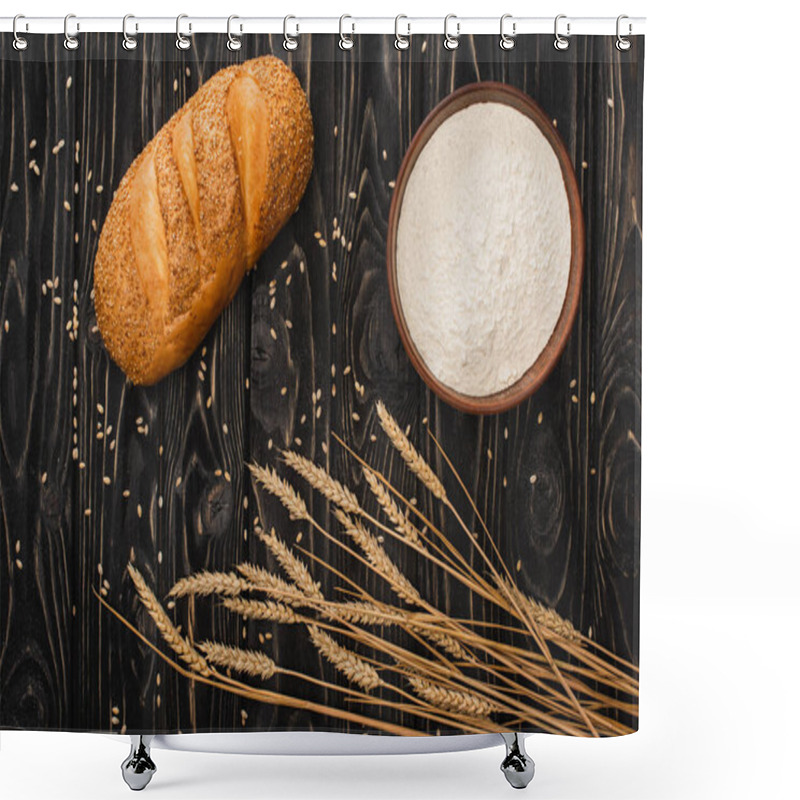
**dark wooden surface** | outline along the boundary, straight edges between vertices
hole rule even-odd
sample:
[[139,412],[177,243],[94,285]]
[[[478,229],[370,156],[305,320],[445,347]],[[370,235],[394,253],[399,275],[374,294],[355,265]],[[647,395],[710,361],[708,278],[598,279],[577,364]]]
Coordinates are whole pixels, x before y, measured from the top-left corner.
[[[276,463],[278,448],[292,446],[365,492],[357,471],[330,437],[334,430],[412,495],[419,492],[379,433],[373,402],[380,398],[445,475],[420,421],[425,417],[459,468],[521,586],[619,654],[637,660],[640,437],[641,137],[643,39],[619,55],[611,37],[576,38],[564,54],[554,51],[551,37],[523,37],[509,54],[499,50],[495,37],[465,37],[457,51],[446,53],[438,37],[414,37],[411,52],[399,54],[391,37],[361,37],[350,54],[338,50],[336,37],[308,36],[288,59],[308,94],[315,125],[315,167],[303,203],[187,364],[153,388],[134,388],[109,360],[94,322],[91,265],[111,194],[136,154],[203,81],[226,64],[269,51],[286,59],[279,37],[249,37],[235,56],[225,49],[225,37],[199,36],[189,51],[178,53],[170,36],[145,36],[132,54],[121,50],[118,35],[85,35],[79,52],[66,53],[59,37],[34,37],[24,55],[0,41],[0,496],[0,727],[100,730],[242,730],[241,709],[247,709],[247,728],[345,728],[299,712],[242,702],[177,677],[97,605],[93,587],[130,618],[146,624],[124,568],[130,558],[162,596],[175,580],[199,568],[226,568],[243,558],[266,559],[252,532],[255,515],[324,558],[339,558],[330,546],[251,489],[246,461]],[[455,413],[427,390],[405,357],[391,314],[385,271],[386,228],[393,181],[411,137],[431,108],[454,88],[476,80],[501,80],[523,89],[552,116],[575,165],[586,221],[587,261],[580,312],[565,352],[546,384],[528,401],[506,414],[482,418]],[[220,640],[258,646],[258,634],[273,634],[268,650],[280,662],[318,674],[324,667],[313,651],[284,628],[240,625],[212,604],[199,602],[178,620]],[[484,613],[428,569],[391,551],[425,594],[455,613]],[[298,686],[275,677],[270,686],[296,694]],[[328,509],[308,493],[306,497],[320,520]],[[334,217],[351,249],[332,238]],[[362,568],[340,562],[373,589]],[[77,332],[70,337],[75,280]],[[439,514],[421,492],[420,503]]]

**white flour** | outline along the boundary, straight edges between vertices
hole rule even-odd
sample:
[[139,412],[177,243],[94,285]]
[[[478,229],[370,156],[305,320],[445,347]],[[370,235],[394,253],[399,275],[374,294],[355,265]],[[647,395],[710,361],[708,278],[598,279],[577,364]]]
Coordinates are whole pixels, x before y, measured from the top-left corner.
[[537,125],[520,112],[500,102],[475,103],[452,115],[437,129],[420,154],[406,185],[398,227],[396,258],[399,296],[410,335],[431,372],[449,388],[470,396],[486,396],[514,384],[535,361],[549,339],[559,318],[567,289],[571,256],[571,227],[566,190],[558,159]]

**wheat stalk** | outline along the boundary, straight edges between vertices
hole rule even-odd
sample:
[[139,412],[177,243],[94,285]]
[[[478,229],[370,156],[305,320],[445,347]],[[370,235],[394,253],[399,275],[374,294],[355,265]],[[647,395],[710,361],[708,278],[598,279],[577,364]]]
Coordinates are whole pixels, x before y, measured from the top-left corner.
[[400,510],[388,491],[371,469],[363,466],[362,470],[370,489],[389,520],[391,521],[397,531],[412,545],[422,546],[422,541],[418,530]]
[[183,637],[178,631],[146,582],[143,577],[133,565],[128,563],[128,571],[143,605],[154,622],[162,637],[175,653],[182,660],[193,670],[204,676],[211,674],[207,664],[203,658]]
[[167,594],[171,597],[183,597],[191,595],[204,596],[215,594],[231,597],[236,596],[249,588],[248,583],[233,572],[226,573],[218,572],[202,571],[178,580]]
[[330,475],[325,469],[315,464],[308,459],[292,451],[284,451],[282,455],[286,464],[307,481],[311,486],[322,494],[330,501],[347,513],[352,514],[361,514],[361,508],[357,499],[353,493]]
[[393,445],[411,470],[432,493],[438,499],[443,500],[447,497],[445,490],[440,480],[426,461],[416,450],[398,424],[381,401],[377,401],[376,408],[381,425]]
[[526,595],[507,578],[501,577],[499,583],[506,592],[516,597],[518,602],[523,606],[533,619],[536,624],[550,632],[572,642],[581,642],[582,636],[572,623],[562,617],[554,610],[546,607],[531,597]]
[[288,624],[292,624],[300,621],[300,617],[286,604],[270,600],[261,601],[237,597],[232,598],[224,598],[222,602],[226,608],[246,619],[271,621]]
[[198,648],[203,652],[211,663],[219,666],[266,680],[273,676],[276,671],[276,665],[274,661],[263,653],[251,650],[246,650],[214,642],[205,641],[198,644]]
[[418,605],[422,603],[421,595],[390,558],[383,547],[377,540],[360,522],[349,517],[341,509],[337,509],[333,512],[345,531],[362,550],[376,571],[383,576],[399,597],[411,605]]
[[415,693],[421,698],[432,705],[445,711],[458,713],[470,717],[487,717],[493,712],[497,711],[498,707],[489,701],[470,692],[447,688],[430,682],[418,676],[408,675],[407,679]]
[[380,686],[383,682],[374,667],[346,648],[340,645],[327,634],[314,625],[307,625],[309,633],[312,642],[321,654],[340,672],[355,684],[368,691]]
[[273,527],[268,534],[260,530],[258,535],[275,557],[291,581],[310,598],[323,601],[324,597],[320,588],[320,584],[313,581],[307,567],[298,557],[293,554],[288,546],[277,537]]
[[249,468],[256,480],[269,492],[280,500],[289,513],[291,519],[296,520],[312,521],[305,502],[288,482],[281,478],[272,467],[262,467],[252,463]]

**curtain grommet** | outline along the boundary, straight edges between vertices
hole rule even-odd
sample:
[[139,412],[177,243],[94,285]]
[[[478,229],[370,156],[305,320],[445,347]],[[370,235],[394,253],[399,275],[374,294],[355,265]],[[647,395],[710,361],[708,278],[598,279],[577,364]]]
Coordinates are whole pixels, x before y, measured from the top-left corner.
[[569,37],[571,34],[571,25],[569,21],[566,24],[566,36],[563,36],[559,31],[559,23],[561,19],[567,19],[567,15],[560,14],[555,17],[554,26],[554,48],[559,51],[566,51],[569,47]]
[[298,45],[297,34],[299,30],[297,26],[295,26],[295,35],[293,36],[289,34],[288,29],[289,20],[296,20],[296,17],[292,15],[288,15],[284,17],[283,30],[283,35],[284,39],[283,44],[283,48],[287,51],[293,51],[297,49]]
[[400,51],[409,49],[410,43],[410,24],[407,24],[407,33],[403,36],[399,30],[399,24],[401,19],[409,19],[405,14],[396,15],[395,22],[395,40],[394,45],[396,49]]
[[352,50],[354,44],[353,34],[356,27],[352,23],[350,33],[346,34],[344,31],[344,24],[345,20],[352,19],[351,15],[347,14],[343,14],[339,20],[339,48],[344,51]]
[[[631,43],[630,39],[622,35],[621,30],[621,24],[623,20],[627,20],[630,18],[626,15],[621,15],[617,18],[616,27],[616,41],[615,45],[618,51],[623,52],[627,52],[631,47]],[[632,27],[630,22],[628,22],[628,36],[631,36]]]
[[[78,49],[80,42],[77,36],[69,32],[69,21],[76,18],[76,14],[67,14],[64,19],[64,40],[63,45],[66,50],[70,51],[74,51]],[[79,30],[79,23],[76,23],[76,34]]]
[[[27,18],[21,14],[16,14],[13,19],[13,25],[12,29],[13,35],[13,45],[14,49],[21,52],[27,49],[28,45],[27,39],[19,35],[19,21]],[[27,22],[24,27],[27,31]]]
[[[179,14],[176,19],[176,45],[177,49],[184,51],[188,50],[191,46],[191,40],[181,32],[181,21],[188,18],[188,14]],[[189,32],[191,36],[191,22],[189,25]]]
[[[136,49],[138,45],[138,42],[135,35],[128,34],[128,20],[135,19],[134,14],[127,14],[123,17],[122,28],[122,47],[127,51],[131,51]],[[138,23],[134,23],[134,30],[138,32]]]
[[232,22],[240,18],[236,15],[232,15],[228,17],[227,26],[227,32],[228,40],[226,45],[228,50],[233,52],[240,50],[242,46],[242,40],[241,36],[242,32],[242,25],[239,26],[239,35],[235,35],[232,31]]
[[[511,14],[503,14],[500,19],[500,40],[499,44],[500,48],[506,51],[512,50],[515,46],[516,28],[516,24]],[[512,19],[511,28],[511,32],[509,35],[505,30],[505,23],[507,19]]]
[[[457,49],[459,45],[460,26],[460,22],[455,14],[447,14],[444,20],[444,38],[443,45],[447,50],[452,51]],[[451,19],[456,19],[456,31],[454,35],[449,32],[449,23]]]

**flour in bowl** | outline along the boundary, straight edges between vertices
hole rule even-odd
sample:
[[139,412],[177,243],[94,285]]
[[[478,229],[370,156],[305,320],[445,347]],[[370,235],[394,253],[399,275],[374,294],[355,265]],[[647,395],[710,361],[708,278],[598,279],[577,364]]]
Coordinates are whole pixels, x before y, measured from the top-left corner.
[[547,344],[559,319],[567,290],[571,258],[571,221],[562,169],[552,147],[533,120],[503,102],[473,103],[444,121],[422,149],[406,184],[398,223],[396,265],[399,298],[409,334],[428,368],[440,382],[460,393],[476,397],[491,395],[514,384],[534,363]]

